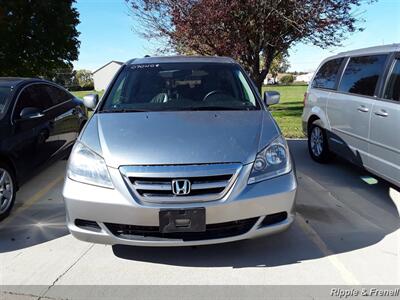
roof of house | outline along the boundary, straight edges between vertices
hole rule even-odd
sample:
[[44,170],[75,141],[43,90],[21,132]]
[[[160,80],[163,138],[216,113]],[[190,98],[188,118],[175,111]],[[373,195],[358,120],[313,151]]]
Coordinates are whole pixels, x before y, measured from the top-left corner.
[[120,65],[122,65],[125,63],[118,61],[113,60],[104,65],[92,72],[93,75],[95,73],[102,69],[108,65],[112,63],[116,63]]

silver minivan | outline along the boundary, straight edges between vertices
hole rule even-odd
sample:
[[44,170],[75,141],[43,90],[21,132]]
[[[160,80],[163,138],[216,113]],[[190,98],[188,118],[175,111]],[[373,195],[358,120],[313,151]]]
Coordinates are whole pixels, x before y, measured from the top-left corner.
[[342,53],[324,60],[316,72],[307,90],[302,118],[304,131],[308,136],[309,151],[312,158],[319,162],[327,162],[333,152],[361,166],[400,187],[400,44],[394,44],[363,49]]
[[251,238],[280,232],[288,228],[294,219],[294,206],[297,184],[294,168],[287,144],[267,107],[279,102],[279,93],[267,91],[262,99],[251,81],[239,65],[230,58],[214,57],[147,57],[129,61],[123,65],[109,86],[100,102],[95,95],[84,97],[84,104],[95,111],[83,130],[70,156],[63,192],[66,207],[68,227],[73,236],[81,240],[98,243],[155,246],[175,246],[219,243]]

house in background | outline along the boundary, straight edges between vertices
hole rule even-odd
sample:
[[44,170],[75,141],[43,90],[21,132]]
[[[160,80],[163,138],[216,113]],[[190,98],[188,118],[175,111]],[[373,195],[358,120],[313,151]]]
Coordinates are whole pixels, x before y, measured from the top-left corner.
[[308,73],[296,76],[295,81],[296,82],[304,82],[308,84],[311,80],[314,74],[314,72],[309,72],[311,73]]
[[284,73],[278,73],[275,77],[270,73],[268,73],[263,83],[264,85],[279,84],[282,77],[288,75],[290,74]]
[[98,91],[105,90],[108,85],[111,81],[116,73],[123,64],[123,62],[115,61],[110,61],[110,62],[104,65],[92,73],[93,74],[94,88]]

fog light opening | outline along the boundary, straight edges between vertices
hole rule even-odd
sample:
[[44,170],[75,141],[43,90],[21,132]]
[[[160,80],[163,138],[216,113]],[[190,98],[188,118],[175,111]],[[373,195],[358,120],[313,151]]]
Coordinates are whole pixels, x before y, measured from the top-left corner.
[[264,220],[263,220],[260,225],[261,229],[263,227],[269,226],[274,224],[279,223],[287,219],[288,215],[287,212],[278,212],[280,213],[276,213],[265,216]]
[[87,230],[96,232],[100,232],[101,231],[101,227],[99,226],[97,222],[88,220],[76,219],[75,218],[75,222],[74,222],[77,227]]

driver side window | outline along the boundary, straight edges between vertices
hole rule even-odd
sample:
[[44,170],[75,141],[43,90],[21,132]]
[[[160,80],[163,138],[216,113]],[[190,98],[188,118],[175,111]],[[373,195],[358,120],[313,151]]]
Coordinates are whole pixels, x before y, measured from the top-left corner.
[[19,119],[22,109],[29,107],[39,108],[41,111],[45,110],[49,108],[53,105],[52,101],[45,89],[45,85],[31,85],[24,89],[19,96],[15,108],[14,115],[14,119]]

